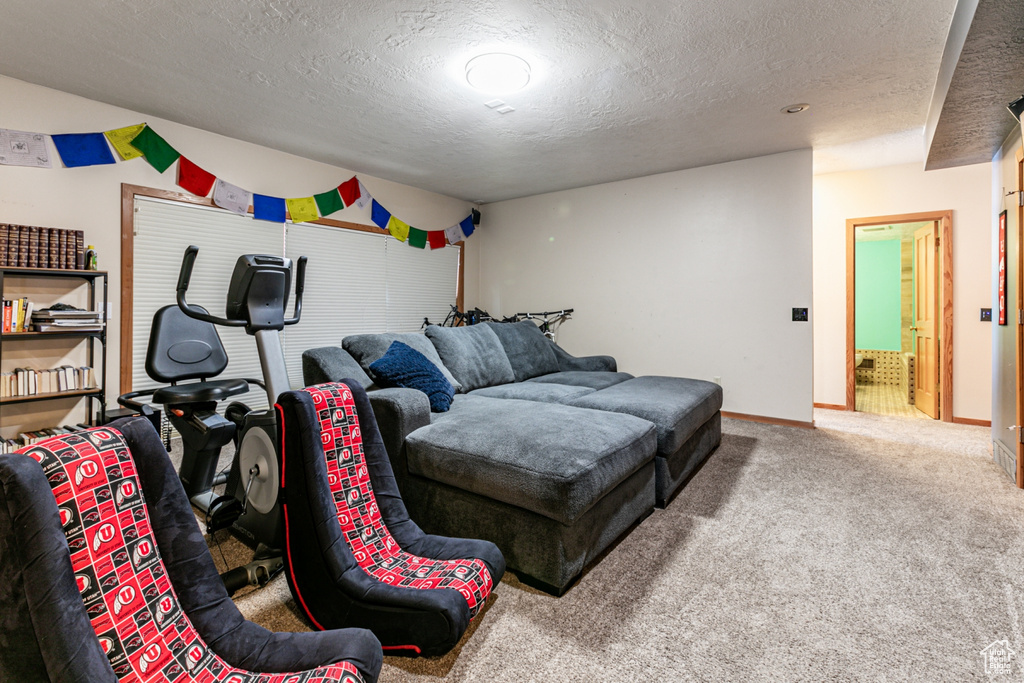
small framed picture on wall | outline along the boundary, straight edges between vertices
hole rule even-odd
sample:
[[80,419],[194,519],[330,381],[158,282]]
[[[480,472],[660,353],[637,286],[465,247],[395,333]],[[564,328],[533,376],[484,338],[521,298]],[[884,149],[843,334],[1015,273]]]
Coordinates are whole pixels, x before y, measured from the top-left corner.
[[1007,325],[1006,310],[1007,271],[1006,256],[1006,235],[1007,211],[1003,210],[999,215],[998,234],[998,325]]

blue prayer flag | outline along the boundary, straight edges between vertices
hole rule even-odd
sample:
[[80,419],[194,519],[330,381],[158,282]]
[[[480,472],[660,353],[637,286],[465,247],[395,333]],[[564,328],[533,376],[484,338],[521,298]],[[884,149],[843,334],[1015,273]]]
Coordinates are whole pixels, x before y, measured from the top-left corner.
[[387,230],[389,222],[391,218],[391,214],[385,209],[373,198],[372,203],[371,218],[374,223],[383,230]]
[[51,136],[63,163],[65,167],[77,167],[108,164],[114,164],[115,160],[103,133],[69,134],[59,134]]
[[475,228],[473,222],[472,215],[468,216],[459,224],[465,238],[473,234]]
[[275,197],[262,195],[253,193],[253,200],[254,218],[279,223],[284,223],[286,218],[286,202],[284,198]]

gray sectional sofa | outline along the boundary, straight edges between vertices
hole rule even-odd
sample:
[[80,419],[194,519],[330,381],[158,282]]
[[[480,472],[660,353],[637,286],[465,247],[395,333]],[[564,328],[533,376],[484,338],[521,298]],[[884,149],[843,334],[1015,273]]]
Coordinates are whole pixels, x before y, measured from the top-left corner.
[[[412,518],[429,533],[485,539],[498,544],[511,568],[526,582],[557,595],[565,591],[590,561],[657,506],[664,507],[717,446],[721,436],[721,387],[710,382],[672,377],[637,377],[617,371],[615,360],[608,356],[574,357],[548,340],[532,322],[490,323],[461,328],[428,327],[425,334],[375,334],[346,336],[341,347],[321,347],[302,354],[306,385],[348,378],[366,387],[404,499]],[[458,392],[447,412],[431,413],[426,395],[411,388],[376,388],[366,370],[397,340],[410,345],[436,364]]]

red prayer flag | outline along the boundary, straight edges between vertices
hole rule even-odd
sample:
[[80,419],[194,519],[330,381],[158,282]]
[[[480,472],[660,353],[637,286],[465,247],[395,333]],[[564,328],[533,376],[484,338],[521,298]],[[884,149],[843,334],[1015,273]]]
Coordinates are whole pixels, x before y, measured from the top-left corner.
[[207,196],[210,192],[216,180],[215,176],[201,168],[182,155],[179,160],[178,173],[178,185],[187,191],[195,195],[203,197]]
[[358,200],[361,194],[356,176],[352,176],[354,177],[338,186],[338,190],[346,207],[350,206]]
[[446,236],[444,230],[438,230],[436,231],[428,231],[428,239],[431,250],[435,249],[444,248],[447,244]]

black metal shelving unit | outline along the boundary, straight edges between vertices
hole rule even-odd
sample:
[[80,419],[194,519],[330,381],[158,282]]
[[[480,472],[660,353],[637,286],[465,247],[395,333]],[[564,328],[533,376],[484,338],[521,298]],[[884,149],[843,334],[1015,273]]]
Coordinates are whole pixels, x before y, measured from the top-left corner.
[[[107,323],[106,316],[108,296],[108,272],[102,271],[6,267],[0,267],[0,293],[5,292],[5,281],[7,277],[26,278],[82,280],[88,285],[90,311],[101,310],[102,330],[97,331],[39,332],[23,332],[0,334],[0,359],[6,345],[12,343],[29,344],[42,339],[82,339],[87,341],[87,363],[92,368],[97,388],[92,389],[0,398],[0,406],[35,402],[86,398],[86,422],[93,425],[105,423],[106,394],[105,390],[107,357]],[[98,309],[96,305],[102,305],[102,309]],[[97,358],[101,361],[97,367]]]

